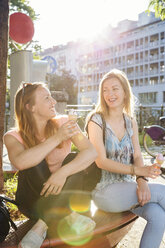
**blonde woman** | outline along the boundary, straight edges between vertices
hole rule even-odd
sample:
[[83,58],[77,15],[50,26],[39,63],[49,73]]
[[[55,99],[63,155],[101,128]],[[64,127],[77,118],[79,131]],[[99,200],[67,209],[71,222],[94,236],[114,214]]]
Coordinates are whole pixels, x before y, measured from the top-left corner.
[[[23,83],[15,95],[15,114],[17,126],[16,128],[7,132],[4,136],[4,142],[7,148],[10,161],[19,171],[18,178],[18,186],[16,194],[16,200],[19,204],[19,208],[23,214],[32,219],[38,220],[32,228],[26,235],[20,243],[19,247],[39,248],[45,238],[50,219],[56,218],[56,214],[48,216],[49,209],[58,206],[66,206],[67,200],[62,193],[64,189],[72,190],[73,189],[81,190],[81,184],[82,178],[80,173],[92,163],[96,157],[96,152],[93,146],[80,130],[75,121],[69,121],[67,116],[57,116],[55,110],[56,101],[51,96],[50,92],[45,84],[39,83]],[[67,159],[64,167],[62,164],[65,157],[70,153],[71,147],[71,142],[73,142],[80,152],[71,160]]]
[[[130,210],[134,213],[146,219],[147,223],[143,233],[140,245],[141,248],[158,248],[160,244],[165,228],[165,185],[153,183],[148,183],[147,177],[151,178],[155,178],[161,173],[159,168],[155,164],[148,166],[144,166],[144,165],[138,139],[138,129],[136,121],[134,117],[134,99],[129,82],[124,72],[115,69],[104,75],[101,81],[99,91],[99,100],[95,110],[91,115],[87,123],[89,138],[91,142],[95,147],[98,154],[96,161],[97,166],[102,170],[102,176],[94,191],[92,192],[93,198],[97,206],[101,209],[108,212],[120,212]],[[105,143],[103,139],[104,130],[105,132]]]

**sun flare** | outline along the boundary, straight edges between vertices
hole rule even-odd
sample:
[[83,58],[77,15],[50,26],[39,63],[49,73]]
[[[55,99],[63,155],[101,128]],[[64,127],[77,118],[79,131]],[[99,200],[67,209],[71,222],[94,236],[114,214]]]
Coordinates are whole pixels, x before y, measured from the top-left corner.
[[109,25],[114,27],[120,21],[128,18],[134,20],[138,18],[138,13],[146,10],[148,5],[147,1],[141,0],[138,1],[136,6],[135,2],[131,0],[120,1],[104,0],[49,0],[45,1],[35,0],[29,0],[30,5],[36,12],[39,16],[39,20],[35,22],[35,29],[34,40],[39,40],[44,48],[59,44],[63,44],[69,41],[73,41],[81,39],[91,40],[101,35],[104,35],[105,30]]

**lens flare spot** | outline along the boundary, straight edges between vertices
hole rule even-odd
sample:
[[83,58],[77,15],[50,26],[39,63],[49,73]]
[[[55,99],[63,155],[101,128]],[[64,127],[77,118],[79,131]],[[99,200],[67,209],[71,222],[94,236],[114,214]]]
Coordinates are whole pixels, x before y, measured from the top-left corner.
[[90,241],[93,235],[93,231],[95,227],[95,222],[91,219],[89,217],[83,216],[75,212],[74,212],[67,216],[61,220],[60,221],[58,224],[57,231],[60,238],[67,244],[76,246],[80,246]]
[[84,194],[76,193],[71,195],[69,201],[69,205],[71,210],[76,212],[83,213],[89,211],[91,203],[91,196],[88,194]]

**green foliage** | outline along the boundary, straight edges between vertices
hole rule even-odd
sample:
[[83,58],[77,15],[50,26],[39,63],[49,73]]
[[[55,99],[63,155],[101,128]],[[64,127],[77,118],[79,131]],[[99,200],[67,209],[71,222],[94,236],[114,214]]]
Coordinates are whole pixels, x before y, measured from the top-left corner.
[[140,133],[139,134],[139,140],[140,146],[143,146],[143,140],[144,132]]
[[[139,142],[141,147],[143,147],[143,142],[144,132],[143,130],[140,134],[139,132]],[[153,145],[152,144],[152,139],[148,136],[147,142],[147,146]]]
[[[12,199],[15,199],[15,196],[17,187],[17,183],[18,177],[17,172],[16,175],[15,173],[13,177],[13,174],[5,175],[4,176],[5,180],[4,185],[4,191],[5,195]],[[14,220],[18,220],[25,219],[25,216],[22,214],[21,214],[16,205],[15,205],[11,203],[7,203],[8,208],[10,213],[11,218]]]
[[71,151],[74,152],[79,152],[79,151],[76,146],[72,143]]
[[48,75],[50,86],[50,90],[53,91],[61,91],[65,90],[68,94],[69,95],[69,99],[68,104],[77,104],[77,94],[78,90],[77,87],[77,81],[75,77],[68,72],[64,70],[61,73],[61,75],[54,74],[52,75]]
[[11,172],[12,173],[4,172],[3,171],[3,176],[5,183],[8,179],[12,179],[13,177],[13,173]]
[[27,0],[10,0],[9,3],[10,9],[10,13],[19,12],[25,13],[26,14],[31,17],[32,20],[37,20],[38,14],[37,16],[33,8],[29,6],[29,1]]
[[8,88],[6,91],[6,103],[7,105],[5,109],[5,113],[9,113],[10,109],[10,92]]
[[17,187],[17,174],[17,173],[13,175],[15,176],[11,176],[9,179],[6,180],[4,188],[5,192],[6,195],[11,198],[14,199]]
[[148,7],[148,13],[150,13],[150,10],[153,8],[155,12],[155,17],[158,18],[160,17],[163,21],[165,18],[165,0],[151,0]]

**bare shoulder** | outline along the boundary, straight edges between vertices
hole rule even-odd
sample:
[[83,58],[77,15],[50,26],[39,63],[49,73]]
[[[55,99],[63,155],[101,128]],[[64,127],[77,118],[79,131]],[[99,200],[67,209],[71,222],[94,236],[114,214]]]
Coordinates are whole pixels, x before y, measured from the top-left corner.
[[6,146],[6,143],[10,142],[11,140],[11,142],[17,139],[12,135],[13,131],[9,131],[5,133],[3,137],[3,140]]
[[101,126],[96,123],[92,121],[90,121],[88,125],[88,134],[89,138],[93,144],[98,144],[96,145],[102,144],[103,138],[103,132]]
[[12,129],[7,132],[5,134],[3,138],[4,138],[4,142],[6,142],[6,140],[9,141],[7,140],[11,141],[9,140],[15,140],[21,143],[22,145],[24,143],[22,138],[18,130],[16,129]]
[[8,132],[4,135],[4,138],[3,136],[4,143],[8,151],[9,156],[14,155],[12,156],[16,156],[16,154],[18,154],[24,150],[25,150],[25,148],[21,141],[22,140],[20,140],[16,137],[12,135]]
[[90,120],[88,124],[88,130],[92,131],[93,130],[97,130],[101,131],[102,129],[100,125],[92,120]]
[[9,133],[5,133],[3,137],[3,141],[6,146],[8,142],[11,142],[9,141],[13,139],[14,138],[10,135],[9,134]]
[[21,144],[22,147],[22,145],[18,140],[17,138],[7,133],[4,135],[4,144],[7,146],[12,145],[14,150],[14,145],[19,144]]

